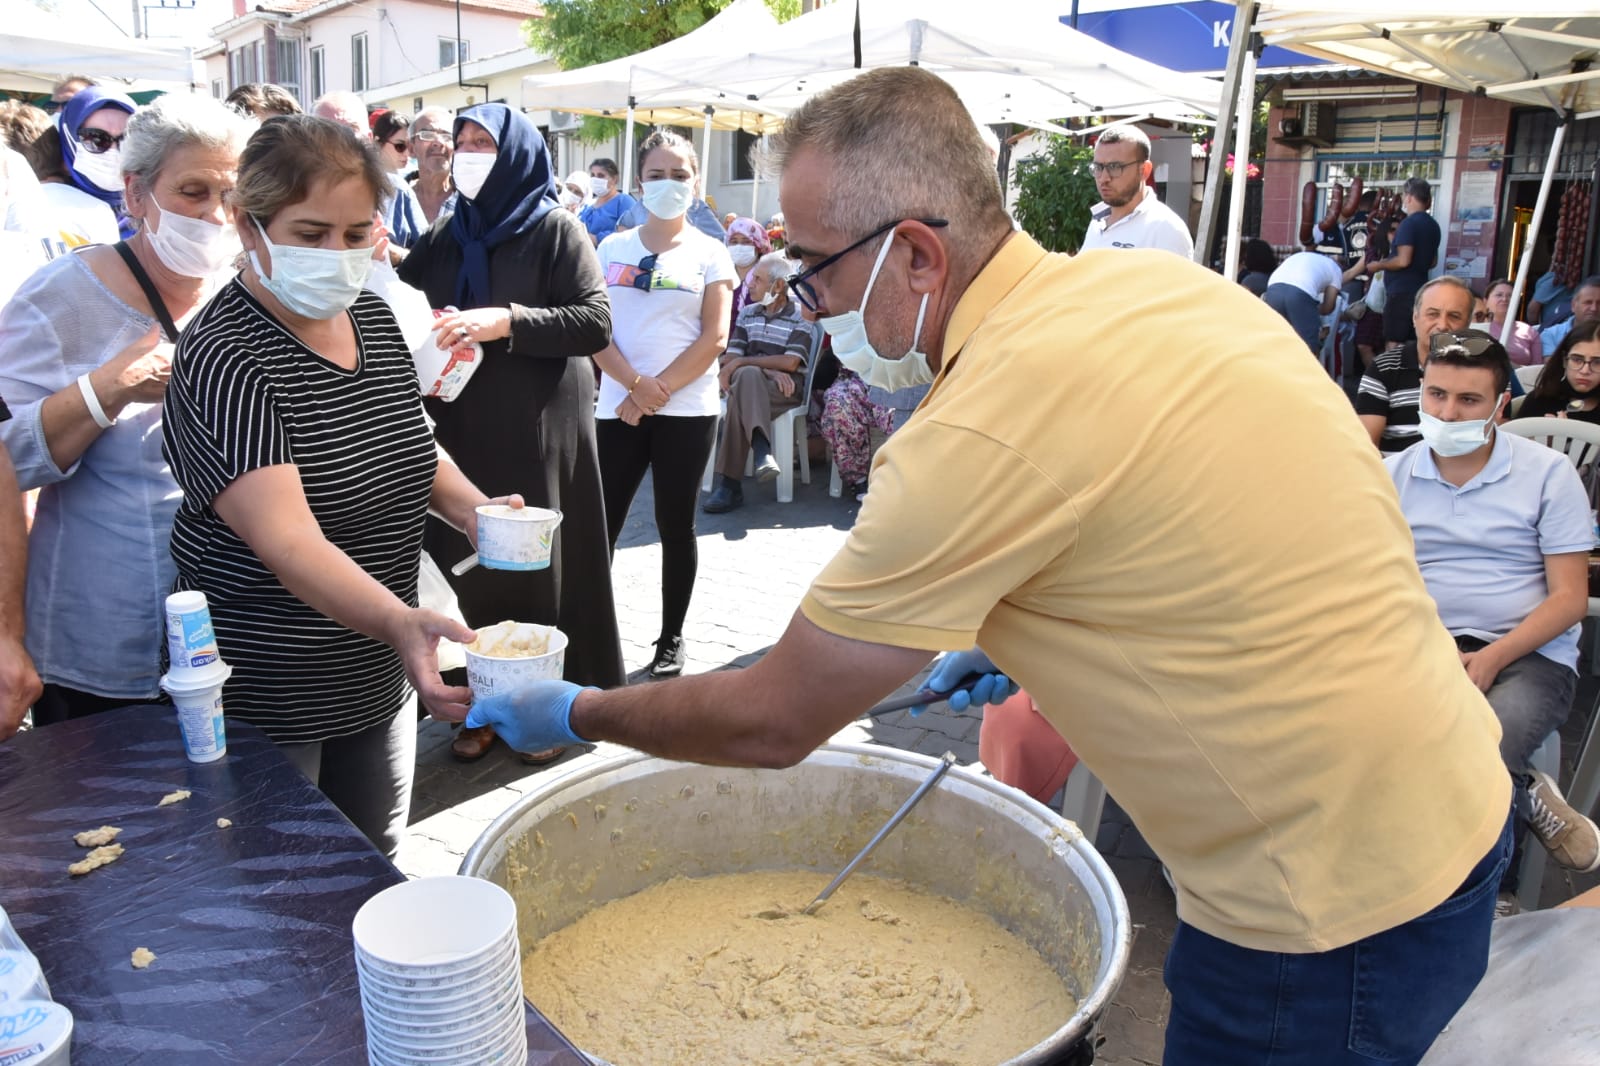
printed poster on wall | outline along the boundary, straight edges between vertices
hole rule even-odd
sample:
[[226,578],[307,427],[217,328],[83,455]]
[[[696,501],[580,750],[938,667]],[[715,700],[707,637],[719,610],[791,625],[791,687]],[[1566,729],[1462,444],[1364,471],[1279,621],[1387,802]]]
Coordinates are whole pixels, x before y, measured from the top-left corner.
[[1463,222],[1481,222],[1490,221],[1494,219],[1498,176],[1494,171],[1469,171],[1461,175],[1456,196],[1456,217]]

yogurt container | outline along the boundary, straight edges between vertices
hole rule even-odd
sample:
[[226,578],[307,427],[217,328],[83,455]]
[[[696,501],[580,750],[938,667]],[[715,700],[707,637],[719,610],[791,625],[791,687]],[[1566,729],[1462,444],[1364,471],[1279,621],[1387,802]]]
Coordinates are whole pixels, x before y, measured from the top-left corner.
[[0,951],[0,1013],[5,1013],[14,1005],[26,1001],[50,999],[50,994],[36,957],[25,949]]
[[170,671],[160,679],[160,686],[172,699],[176,707],[186,753],[192,763],[210,763],[226,755],[225,724],[222,695],[224,684],[231,674],[231,667],[219,661],[215,666],[188,676],[177,671]]
[[477,552],[480,565],[491,569],[528,571],[549,568],[554,533],[562,520],[561,512],[537,507],[514,508],[501,504],[487,504],[477,508]]
[[[543,652],[531,654],[482,649],[482,639],[464,647],[469,686],[476,698],[509,693],[535,681],[563,678],[564,656],[568,641],[567,636],[555,627],[532,626],[546,636],[546,643]],[[484,627],[479,634],[497,627]]]
[[69,1066],[73,1018],[66,1008],[52,1002],[39,1000],[27,1000],[8,1004],[0,1004],[0,1066]]
[[220,658],[206,595],[199,591],[181,591],[166,597],[164,612],[170,664],[169,668],[174,674],[195,677],[216,673]]
[[9,918],[3,906],[0,906],[0,951],[15,950],[26,950],[26,945],[11,923]]

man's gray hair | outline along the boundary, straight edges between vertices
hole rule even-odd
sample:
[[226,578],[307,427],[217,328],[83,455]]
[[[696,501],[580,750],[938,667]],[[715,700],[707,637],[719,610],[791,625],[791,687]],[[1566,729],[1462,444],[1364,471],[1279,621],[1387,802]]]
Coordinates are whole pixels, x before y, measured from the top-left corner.
[[1470,306],[1478,298],[1467,282],[1456,276],[1446,274],[1430,280],[1420,287],[1413,304],[1413,311],[1420,310],[1425,294],[1432,288],[1443,285],[1454,288],[1465,294]]
[[181,94],[168,94],[135,111],[126,128],[122,164],[123,173],[132,177],[140,191],[148,191],[175,151],[189,147],[224,152],[236,159],[258,126],[255,120],[210,97]]
[[762,271],[770,282],[779,281],[785,281],[794,270],[794,261],[787,256],[783,251],[772,251],[760,257],[753,267],[752,271]]
[[1109,127],[1099,134],[1096,144],[1132,143],[1136,148],[1138,162],[1149,161],[1151,154],[1151,143],[1144,131],[1131,124]]
[[432,128],[448,131],[453,129],[454,117],[454,112],[447,108],[440,106],[430,106],[422,109],[415,114],[413,122],[426,119]]
[[818,154],[832,173],[825,181],[829,228],[860,237],[895,219],[941,218],[950,222],[944,237],[957,283],[969,281],[1011,225],[1002,201],[996,169],[968,110],[949,84],[923,68],[906,66],[874,69],[815,96],[790,115],[779,133],[772,135],[757,162],[775,180],[789,162],[806,151]]

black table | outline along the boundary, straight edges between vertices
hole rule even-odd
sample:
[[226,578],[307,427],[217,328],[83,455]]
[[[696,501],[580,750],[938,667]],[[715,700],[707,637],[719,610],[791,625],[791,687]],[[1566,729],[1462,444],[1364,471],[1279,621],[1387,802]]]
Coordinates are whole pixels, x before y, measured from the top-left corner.
[[[148,705],[29,731],[0,746],[0,903],[41,964],[54,997],[74,1013],[74,1066],[365,1063],[365,1042],[350,921],[362,902],[404,877],[255,728],[229,721],[227,756],[203,766],[186,760],[173,708]],[[104,824],[121,826],[122,858],[83,877],[69,877],[66,867],[84,856],[72,834]],[[577,1066],[587,1062],[541,1015],[528,1007],[529,1066]],[[159,957],[146,971],[133,970],[129,956],[136,947],[147,947]],[[193,792],[185,802],[158,808],[160,797],[182,787]]]

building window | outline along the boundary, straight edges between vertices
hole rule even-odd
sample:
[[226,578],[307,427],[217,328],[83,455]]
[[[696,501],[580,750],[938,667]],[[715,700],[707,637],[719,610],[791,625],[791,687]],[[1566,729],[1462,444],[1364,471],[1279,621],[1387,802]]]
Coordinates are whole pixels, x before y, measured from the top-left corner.
[[442,69],[456,65],[458,61],[458,44],[459,46],[459,61],[463,63],[467,62],[469,57],[469,42],[463,40],[458,42],[455,38],[441,38],[438,41],[439,67]]
[[248,47],[248,59],[246,64],[249,82],[261,82],[266,80],[265,44],[264,40],[257,40]]
[[368,62],[367,37],[365,33],[351,36],[351,89],[356,92],[364,92],[368,87]]
[[412,111],[413,115],[421,112],[424,107],[424,97],[414,97],[412,104]]
[[227,53],[228,67],[228,79],[230,88],[236,88],[245,82],[243,75],[243,51],[236,50]]
[[214,98],[221,99],[225,98],[224,84],[222,79],[214,79],[211,83],[211,90]]
[[731,162],[731,181],[751,181],[755,178],[754,168],[750,160],[750,153],[759,140],[759,136],[742,130],[734,131],[734,141]]
[[323,95],[327,90],[326,60],[325,49],[322,45],[309,49],[310,67],[310,93],[313,101]]
[[302,94],[302,87],[299,39],[292,38],[276,40],[276,62],[277,72],[276,83],[286,90],[303,104],[307,103]]

